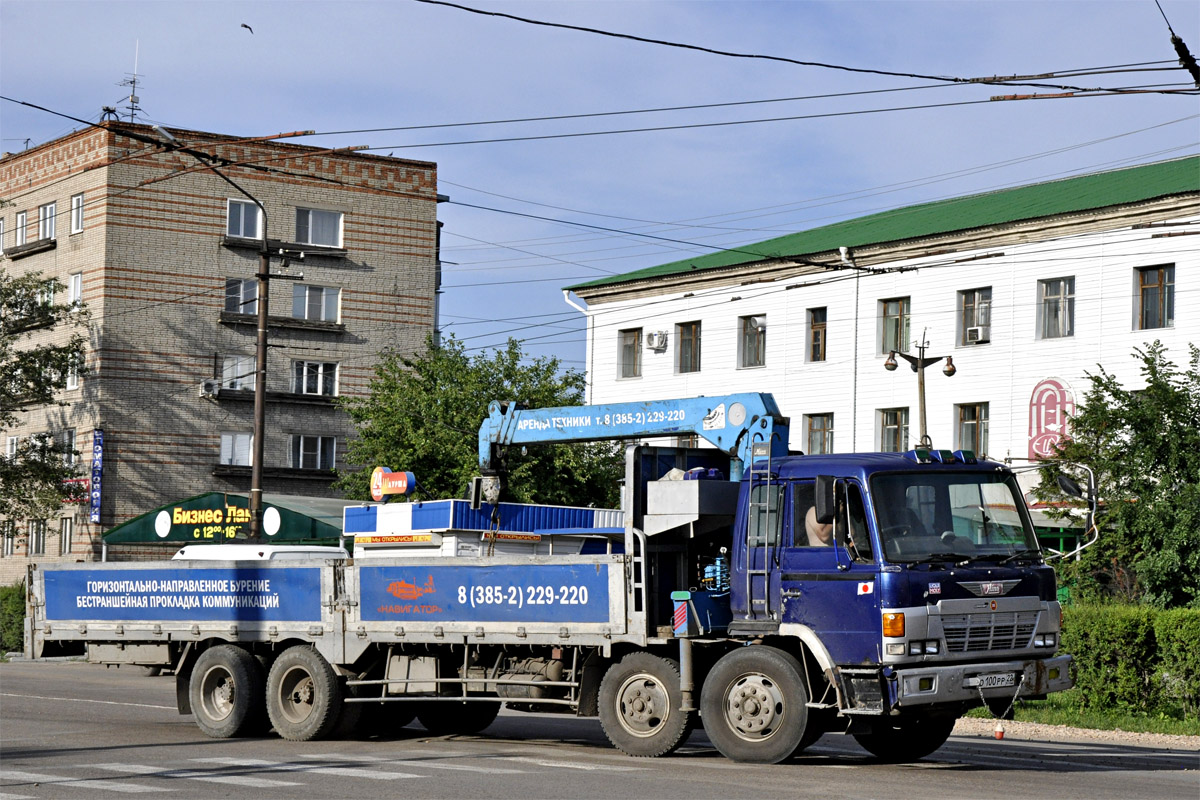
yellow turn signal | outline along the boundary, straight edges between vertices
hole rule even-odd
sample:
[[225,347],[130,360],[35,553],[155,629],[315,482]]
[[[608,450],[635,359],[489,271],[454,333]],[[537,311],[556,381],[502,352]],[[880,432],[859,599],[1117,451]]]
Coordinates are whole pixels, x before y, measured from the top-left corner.
[[885,612],[882,617],[883,623],[883,635],[886,637],[903,637],[905,634],[905,625],[904,614],[901,612]]

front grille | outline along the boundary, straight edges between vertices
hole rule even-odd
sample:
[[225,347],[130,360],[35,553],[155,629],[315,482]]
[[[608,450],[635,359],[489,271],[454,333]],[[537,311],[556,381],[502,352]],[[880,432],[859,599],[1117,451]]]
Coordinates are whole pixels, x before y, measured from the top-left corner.
[[942,615],[942,621],[947,653],[973,653],[991,651],[1020,649],[1028,647],[1037,625],[1038,612],[1034,611],[1019,612],[987,613],[952,615]]

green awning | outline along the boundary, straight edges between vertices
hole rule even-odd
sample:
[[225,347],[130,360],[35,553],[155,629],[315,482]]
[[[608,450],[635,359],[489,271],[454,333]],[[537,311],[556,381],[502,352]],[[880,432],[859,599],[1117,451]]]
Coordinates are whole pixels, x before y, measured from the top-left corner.
[[[222,543],[247,539],[249,528],[248,495],[234,493],[209,492],[162,506],[112,528],[103,534],[105,544],[202,543]],[[331,498],[270,494],[263,494],[263,541],[341,545],[344,507],[362,502]]]

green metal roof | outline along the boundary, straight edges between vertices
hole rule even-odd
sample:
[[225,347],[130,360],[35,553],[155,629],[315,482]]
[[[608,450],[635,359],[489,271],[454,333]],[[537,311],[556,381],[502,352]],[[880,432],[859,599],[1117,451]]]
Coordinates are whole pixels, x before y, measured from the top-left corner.
[[1200,156],[1195,156],[910,206],[844,221],[752,244],[569,286],[571,290],[586,289],[689,272],[834,251],[841,247],[851,248],[884,244],[1014,222],[1080,212],[1200,191]]

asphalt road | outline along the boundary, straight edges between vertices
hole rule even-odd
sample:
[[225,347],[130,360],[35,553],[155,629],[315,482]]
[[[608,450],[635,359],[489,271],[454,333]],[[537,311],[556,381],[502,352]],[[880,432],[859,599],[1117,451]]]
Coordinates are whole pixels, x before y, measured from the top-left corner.
[[652,760],[631,759],[610,748],[595,720],[506,712],[480,736],[431,738],[416,724],[389,738],[296,743],[275,738],[216,740],[203,736],[189,718],[175,712],[173,677],[148,678],[131,669],[111,669],[83,664],[14,662],[0,665],[0,799],[49,798],[92,800],[122,796],[197,798],[454,798],[458,799],[601,798],[902,798],[914,800],[989,798],[1102,799],[1152,798],[1194,800],[1200,796],[1200,753],[1131,746],[1102,740],[1049,743],[955,735],[936,755],[912,765],[892,766],[876,762],[849,737],[828,735],[796,761],[768,767],[736,764],[721,757],[699,731],[676,756]]

